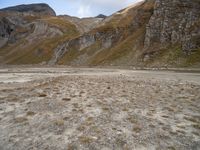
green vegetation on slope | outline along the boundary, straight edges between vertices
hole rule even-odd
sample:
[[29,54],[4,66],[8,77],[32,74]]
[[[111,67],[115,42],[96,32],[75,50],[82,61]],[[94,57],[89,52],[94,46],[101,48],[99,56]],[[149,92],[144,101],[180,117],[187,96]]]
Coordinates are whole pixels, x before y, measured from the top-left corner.
[[[81,65],[107,65],[114,64],[118,63],[118,65],[125,65],[128,63],[135,61],[133,57],[134,54],[140,55],[143,48],[145,29],[147,23],[153,11],[154,2],[153,0],[146,3],[144,3],[133,8],[128,9],[125,13],[123,9],[121,13],[117,13],[111,16],[108,21],[106,21],[103,25],[92,30],[87,34],[96,35],[100,35],[99,39],[96,39],[95,43],[84,49],[80,51],[78,49],[80,48],[69,48],[59,62],[59,64],[66,64],[70,65],[73,61],[82,62]],[[112,40],[112,46],[108,48],[104,48],[104,43],[107,38]],[[131,54],[132,58],[127,56]],[[85,61],[82,60],[84,57]],[[120,63],[117,62],[120,60]],[[80,65],[78,62],[77,65]]]
[[62,30],[64,33],[71,34],[77,33],[77,30],[75,25],[71,23],[66,20],[59,17],[47,17],[49,18],[40,19],[43,21],[47,23],[51,26],[54,26]]
[[[142,29],[140,29],[133,34],[126,38],[125,40],[115,43],[113,47],[108,49],[105,49],[96,54],[91,60],[90,63],[92,65],[97,65],[102,64],[100,65],[107,64],[114,64],[116,60],[123,59],[121,58],[125,57],[131,53],[135,52],[136,49],[137,51],[140,47],[142,49],[141,44],[143,40],[142,41],[144,34],[144,30]],[[126,60],[123,62],[121,62],[122,65],[127,63],[130,60]]]
[[184,53],[179,45],[175,46],[171,46],[165,49],[163,49],[159,51],[155,54],[153,55],[151,59],[145,62],[146,66],[152,66],[157,67],[155,66],[161,67],[159,66],[177,67],[188,67],[192,66],[195,67],[199,67],[200,63],[199,61],[200,59],[200,49],[195,50],[195,51],[190,54],[188,54]]
[[48,61],[51,59],[54,52],[53,50],[60,44],[65,41],[75,37],[79,35],[79,33],[75,25],[63,19],[56,17],[52,17],[47,19],[45,18],[40,20],[47,22],[49,26],[53,26],[59,28],[63,33],[64,34],[60,36],[48,37],[31,42],[27,41],[28,40],[23,39],[14,44],[8,45],[5,47],[0,49],[0,53],[7,56],[4,57],[8,64],[35,64]]

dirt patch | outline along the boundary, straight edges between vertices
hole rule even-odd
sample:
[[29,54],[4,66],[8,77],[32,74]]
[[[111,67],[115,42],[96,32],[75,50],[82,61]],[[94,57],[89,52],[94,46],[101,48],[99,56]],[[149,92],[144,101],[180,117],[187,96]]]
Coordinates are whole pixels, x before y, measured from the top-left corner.
[[[94,69],[86,69],[80,70],[72,68],[68,70],[61,69],[61,72],[68,72],[61,76],[36,79],[32,81],[21,83],[1,83],[0,92],[0,149],[19,149],[23,150],[35,147],[38,149],[56,149],[65,150],[66,148],[73,149],[137,149],[198,149],[200,146],[200,92],[200,85],[197,81],[199,77],[192,74],[188,74],[156,72],[131,71],[117,70],[113,71]],[[58,74],[60,70],[56,70]]]

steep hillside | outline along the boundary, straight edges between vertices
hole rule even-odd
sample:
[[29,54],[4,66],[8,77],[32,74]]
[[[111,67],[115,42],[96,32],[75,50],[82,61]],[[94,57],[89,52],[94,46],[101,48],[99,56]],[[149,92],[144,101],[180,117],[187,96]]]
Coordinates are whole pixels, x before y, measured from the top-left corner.
[[[200,2],[196,0],[178,0],[174,1],[166,0],[146,0],[130,6],[107,17],[102,15],[92,18],[78,18],[65,15],[56,17],[54,11],[47,5],[35,6],[37,5],[11,7],[6,9],[0,10],[0,29],[1,33],[0,40],[0,63],[7,64],[38,64],[40,63],[52,65],[58,64],[78,66],[114,65],[121,66],[137,66],[160,67],[200,67]],[[44,6],[49,8],[44,10]]]
[[68,21],[69,21],[74,24],[75,24],[80,33],[83,33],[81,34],[88,32],[93,29],[100,25],[102,21],[107,17],[103,16],[105,17],[101,16],[94,17],[84,18],[73,17],[66,15],[61,15],[63,16],[58,16],[60,17],[67,20]]
[[191,1],[187,0],[183,1],[179,0],[175,1],[159,0],[146,0],[145,2],[141,2],[118,12],[107,18],[102,22],[100,26],[85,34],[71,41],[67,41],[64,46],[58,47],[55,51],[62,55],[58,57],[58,61],[54,61],[60,64],[77,65],[99,65],[138,66],[161,67],[167,66],[170,67],[200,67],[200,47],[199,43],[200,39],[200,5],[199,1]]
[[200,1],[196,0],[178,0],[174,1],[168,0],[156,0],[155,6],[154,8],[154,12],[146,28],[145,43],[144,42],[145,48],[144,59],[148,65],[157,65],[162,63],[162,65],[181,66],[185,67],[195,65],[198,67],[200,66]]
[[[5,9],[2,11],[0,11],[0,28],[1,34],[0,41],[0,62],[6,64],[32,64],[45,63],[49,61],[53,54],[53,49],[61,42],[69,39],[75,36],[79,35],[79,31],[77,30],[76,26],[68,21],[58,17],[56,17],[54,12],[51,8],[44,4],[37,4],[32,5],[25,5],[27,6],[22,5]],[[19,13],[12,12],[17,10]]]
[[[154,1],[152,0],[146,2],[142,2],[127,9],[122,10],[103,20],[100,26],[72,40],[64,42],[61,46],[60,44],[56,50],[55,48],[55,53],[56,57],[53,58],[50,62],[50,64],[54,63],[72,65],[131,65],[138,62],[137,57],[140,53],[140,51],[143,47],[145,31],[146,24],[147,24],[153,12]],[[132,58],[126,58],[132,56]]]

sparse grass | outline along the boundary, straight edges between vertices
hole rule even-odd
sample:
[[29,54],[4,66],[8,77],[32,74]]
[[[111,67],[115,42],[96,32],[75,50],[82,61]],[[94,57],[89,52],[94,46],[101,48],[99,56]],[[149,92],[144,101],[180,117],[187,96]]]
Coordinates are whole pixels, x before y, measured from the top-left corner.
[[72,60],[73,60],[80,54],[77,49],[73,48],[70,48],[59,61],[58,64],[63,65],[63,64],[68,65],[69,65]]
[[30,111],[28,111],[27,114],[27,116],[33,116],[37,113]]
[[[153,11],[154,3],[154,1],[149,1],[142,5],[136,6],[135,7],[128,10],[125,15],[122,13],[118,13],[113,15],[111,19],[107,23],[106,21],[105,25],[100,27],[96,29],[93,30],[98,31],[102,32],[107,31],[111,28],[126,27],[130,26],[133,22],[141,22],[142,25],[145,24],[146,21],[148,21]],[[144,12],[143,13],[141,16],[140,12]],[[118,12],[122,12],[125,10],[122,10]],[[141,17],[136,18],[137,15]]]
[[94,119],[93,117],[89,117],[84,121],[83,125],[88,126],[94,125],[95,124]]
[[154,124],[150,124],[149,127],[151,128],[155,128],[155,125]]
[[37,96],[40,97],[45,97],[48,96],[44,93],[41,93]]
[[84,144],[88,144],[94,141],[94,139],[88,136],[80,136],[79,138],[80,142]]
[[[75,26],[71,23],[66,20],[56,17],[51,18],[41,19],[41,21],[44,21],[50,24],[50,26],[54,26],[61,29],[62,30],[64,34],[60,36],[49,37],[41,39],[32,43],[29,43],[26,39],[22,39],[11,45],[8,45],[0,50],[0,54],[3,56],[6,55],[4,59],[10,64],[36,64],[49,61],[53,55],[54,51],[53,51],[57,46],[58,45],[65,41],[75,37],[79,35],[79,33]],[[21,29],[20,32],[22,32]]]
[[138,119],[137,116],[131,115],[133,116],[130,116],[127,118],[131,123],[136,124],[138,123]]
[[126,111],[125,112],[129,110],[126,106],[125,108],[122,109],[122,111]]
[[193,127],[196,129],[200,130],[200,123],[195,123],[197,124],[193,124]]
[[200,61],[200,49],[195,50],[194,52],[188,55],[184,54],[184,53],[181,49],[180,45],[177,45],[172,47],[172,46],[165,49],[161,50],[150,59],[150,60],[146,62],[146,65],[155,66],[165,66],[165,65],[177,67],[186,67],[199,65]]
[[169,107],[164,107],[164,109],[168,110],[170,112],[175,112],[175,108]]
[[87,128],[83,125],[82,125],[78,127],[77,130],[82,131],[83,131]]
[[134,46],[136,43],[134,42],[138,42],[140,38],[143,38],[140,36],[144,34],[144,30],[141,29],[140,31],[140,29],[138,30],[130,36],[124,40],[123,41],[119,41],[116,43],[112,45],[115,45],[111,48],[105,49],[102,50],[98,53],[91,59],[90,64],[95,65],[109,63],[121,58],[126,57],[130,52],[134,52]]
[[193,131],[192,134],[197,135],[195,136],[200,136],[200,133],[198,132]]
[[77,30],[75,25],[65,19],[57,17],[50,17],[42,19],[42,20],[46,22],[50,25],[52,26],[56,26],[56,27],[61,29],[63,32],[67,32],[68,34],[72,34],[77,33]]
[[78,103],[74,103],[72,104],[74,108],[79,108],[79,107]]
[[161,117],[165,118],[169,118],[169,116],[168,115],[164,115]]
[[188,117],[184,116],[184,119],[190,121],[194,123],[200,123],[200,116],[194,116]]
[[86,53],[90,56],[94,55],[97,51],[97,50],[101,49],[101,42],[100,41],[96,41],[95,43],[88,47],[82,50],[82,53]]
[[[70,63],[74,60],[78,58],[78,56],[80,56],[86,54],[90,57],[96,53],[100,48],[101,50],[101,45],[100,41],[96,41],[95,43],[88,47],[87,47],[84,49],[80,51],[78,49],[80,48],[76,46],[78,45],[74,45],[68,49],[68,50],[64,55],[59,61],[58,64],[65,64],[70,65]],[[88,63],[87,61],[86,63]]]
[[174,136],[177,136],[179,134],[175,131],[169,131],[170,134]]
[[132,130],[137,133],[141,132],[142,129],[140,125],[134,125],[133,129]]
[[70,101],[72,99],[70,98],[64,98],[61,100],[66,101]]
[[78,148],[74,145],[70,144],[67,146],[67,150],[74,150]]
[[[15,87],[6,93],[2,92],[1,98],[8,95],[15,95],[20,91],[19,97],[28,99],[20,105],[10,105],[10,103],[5,103],[0,107],[2,115],[1,126],[5,127],[5,132],[2,136],[8,137],[6,133],[13,133],[17,138],[21,136],[23,141],[24,136],[47,135],[56,140],[54,144],[65,148],[70,143],[78,148],[88,149],[105,147],[103,146],[124,149],[125,145],[129,146],[128,149],[134,149],[136,144],[144,148],[148,148],[150,138],[152,147],[159,142],[161,147],[173,146],[175,145],[179,148],[186,148],[181,142],[186,139],[187,148],[190,148],[189,144],[196,141],[199,137],[198,133],[199,129],[194,126],[200,118],[198,111],[198,107],[190,107],[195,109],[189,110],[187,104],[182,104],[175,98],[179,97],[179,89],[184,88],[189,98],[193,97],[195,99],[199,98],[198,92],[199,86],[192,83],[188,83],[180,84],[179,80],[172,77],[170,81],[160,80],[160,73],[154,75],[154,79],[150,80],[141,74],[139,78],[130,75],[128,70],[122,77],[117,71],[113,76],[108,70],[103,71],[110,75],[99,74],[99,69],[91,69],[92,73],[97,72],[98,76],[79,75],[80,72],[83,73],[82,68],[78,73],[77,69],[70,68],[69,75],[76,70],[78,75],[74,75],[64,76],[54,79],[46,79],[40,83],[40,81],[28,83],[27,87],[21,86],[21,90],[16,89]],[[15,113],[12,109],[16,107],[20,111],[15,115],[27,113],[24,116],[29,119],[26,123],[17,124],[12,118]],[[32,99],[40,93],[46,93],[45,91],[51,92],[56,89],[62,93],[60,97],[56,95],[48,96],[48,100],[44,100],[36,98]],[[67,98],[71,95],[78,95],[84,91],[87,97],[82,98],[76,97],[71,99],[70,105],[62,101],[62,98]],[[168,111],[166,107],[174,107],[173,105],[177,106],[177,109],[183,112],[175,114]],[[167,95],[169,95],[168,86],[172,86],[173,94],[171,98],[167,99]],[[162,89],[159,96],[151,93],[156,88]],[[112,94],[106,90],[110,86],[116,92]],[[146,112],[150,112],[155,110],[154,116],[147,116]],[[149,103],[146,103],[152,95],[156,98]],[[78,111],[72,112],[72,106],[79,107]],[[110,108],[109,112],[103,112],[102,107]],[[163,120],[162,115],[170,116],[170,119]],[[35,127],[33,132],[28,132],[30,127]],[[121,97],[122,94],[127,95],[126,99]],[[83,113],[79,112],[80,108],[84,109]],[[32,112],[38,113],[34,117],[30,117],[35,113]],[[49,68],[50,69],[53,73],[55,69]],[[38,84],[43,85],[38,89]],[[43,82],[49,82],[44,86]],[[164,123],[158,124],[161,120]],[[64,70],[68,73],[68,68]],[[31,105],[26,104],[31,101]],[[185,119],[183,115],[189,117]],[[42,67],[42,71],[46,72]],[[26,125],[30,122],[30,126]],[[176,75],[180,73],[173,73]],[[6,87],[9,88],[5,82]],[[51,88],[55,86],[57,88]],[[49,143],[44,139],[46,143]],[[162,142],[164,139],[165,143]]]
[[57,126],[64,126],[64,120],[62,119],[58,119],[54,121],[54,124]]
[[91,131],[99,135],[102,131],[101,130],[98,126],[92,126],[91,129]]
[[169,150],[175,150],[177,149],[173,146],[169,146],[168,149]]
[[40,19],[40,17],[38,16],[24,16],[24,19],[29,22],[30,22]]
[[109,111],[110,109],[109,108],[105,106],[106,107],[102,107],[102,110],[105,111]]
[[[112,48],[109,48],[103,49],[102,45],[103,43],[102,39],[98,39],[95,43],[81,51],[82,52],[77,51],[77,48],[72,48],[67,51],[67,52],[59,62],[59,64],[65,64],[70,65],[70,62],[74,60],[85,53],[85,54],[89,55],[89,59],[83,63],[86,65],[89,65],[94,66],[92,65],[107,64],[113,62],[118,59],[125,58],[130,52],[134,52],[139,49],[142,49],[143,42],[145,31],[145,25],[151,15],[153,10],[153,6],[154,2],[146,2],[145,6],[138,6],[133,9],[130,9],[127,14],[128,15],[119,14],[115,14],[110,21],[106,22],[103,26],[93,29],[89,34],[93,35],[97,33],[97,32],[107,36],[111,36],[115,35],[117,38],[117,35],[119,39],[114,39],[113,45]],[[135,21],[140,23],[138,24],[141,24],[137,30],[133,29],[131,29],[132,23]],[[143,11],[145,11],[144,15],[142,15],[138,12]],[[138,20],[138,16],[142,17]],[[138,44],[137,48],[134,46]],[[135,30],[134,32],[131,30]],[[138,15],[137,17],[135,16]],[[123,60],[126,61],[128,60]]]
[[65,35],[54,37],[53,37],[49,39],[44,39],[29,45],[28,44],[26,48],[22,53],[20,49],[11,55],[7,56],[13,59],[10,62],[10,64],[35,64],[43,62],[45,62],[49,61],[52,57],[54,53],[54,51],[53,50],[60,44],[64,41],[66,40],[66,41],[75,36],[71,35],[65,34]]
[[15,117],[15,122],[18,123],[22,123],[27,121],[29,120],[25,117],[17,117],[16,119]]
[[181,134],[185,135],[185,131],[181,130],[176,130],[176,132]]
[[15,96],[16,97],[10,97],[6,100],[9,102],[16,102],[20,100]]
[[66,121],[70,119],[71,118],[67,116],[62,119]]

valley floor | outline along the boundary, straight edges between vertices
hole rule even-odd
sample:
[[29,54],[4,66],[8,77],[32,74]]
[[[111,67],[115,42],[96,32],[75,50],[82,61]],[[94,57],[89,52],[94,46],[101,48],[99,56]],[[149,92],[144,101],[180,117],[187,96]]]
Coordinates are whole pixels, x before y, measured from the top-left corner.
[[158,149],[185,150],[192,149],[196,150],[200,149],[200,73],[188,73],[172,71],[153,71],[110,69],[80,68],[0,68],[0,150],[45,150],[87,149],[96,150],[115,150],[120,149],[141,150],[146,149],[151,150]]

